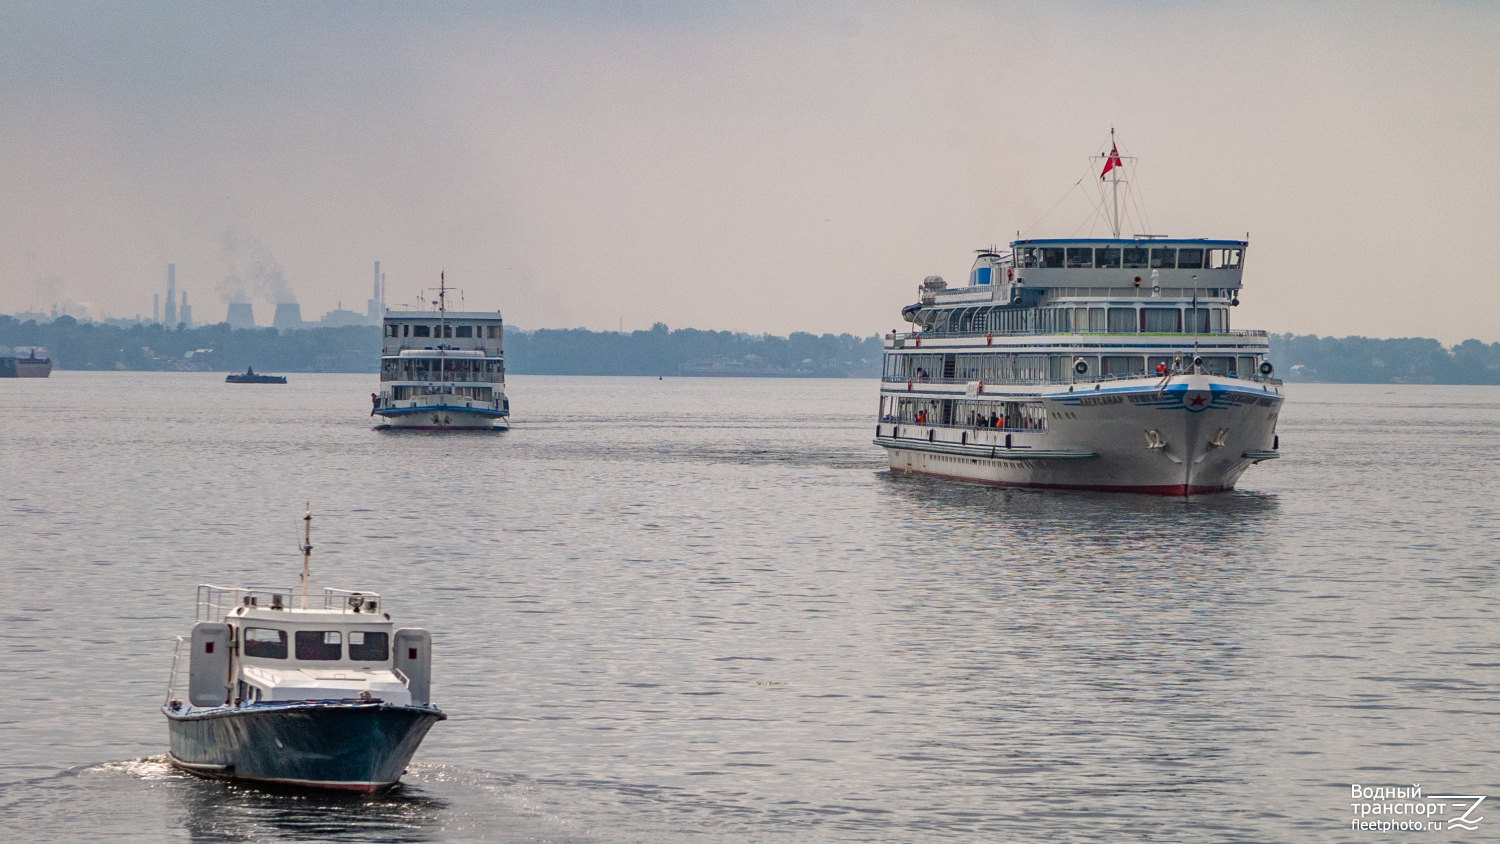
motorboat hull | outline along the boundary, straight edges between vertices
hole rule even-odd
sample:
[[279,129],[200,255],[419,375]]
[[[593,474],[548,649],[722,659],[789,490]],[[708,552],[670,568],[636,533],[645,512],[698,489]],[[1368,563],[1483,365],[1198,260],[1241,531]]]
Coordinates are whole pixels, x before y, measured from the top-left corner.
[[164,707],[169,726],[171,764],[199,776],[269,784],[370,793],[395,785],[431,726],[447,716],[434,707],[394,705],[378,701],[304,701],[177,711]]

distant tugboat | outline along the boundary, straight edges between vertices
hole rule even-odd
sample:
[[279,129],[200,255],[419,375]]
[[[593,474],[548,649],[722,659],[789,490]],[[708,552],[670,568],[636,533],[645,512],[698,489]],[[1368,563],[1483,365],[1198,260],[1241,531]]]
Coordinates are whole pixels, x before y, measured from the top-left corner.
[[13,354],[0,356],[0,378],[47,378],[52,370],[52,363],[46,355],[46,350],[39,347],[30,347],[23,358],[21,348],[17,348]]
[[225,383],[244,384],[286,384],[287,380],[284,376],[268,375],[254,373],[253,368],[248,367],[245,374],[233,374],[226,376]]
[[[198,586],[197,620],[190,637],[179,637],[164,713],[170,728],[170,763],[186,771],[205,777],[369,793],[395,785],[430,727],[447,716],[429,702],[432,639],[426,629],[395,629],[377,594],[326,589],[311,608],[308,596],[311,512],[304,515],[303,570],[299,597],[289,589]],[[185,696],[181,687],[181,649],[190,645]]]

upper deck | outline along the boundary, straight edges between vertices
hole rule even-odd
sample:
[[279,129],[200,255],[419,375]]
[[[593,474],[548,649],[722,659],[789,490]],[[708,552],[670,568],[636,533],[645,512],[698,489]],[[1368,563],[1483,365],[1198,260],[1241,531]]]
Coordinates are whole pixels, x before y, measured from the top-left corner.
[[382,354],[388,356],[400,354],[404,350],[473,350],[497,356],[502,355],[503,341],[503,319],[498,311],[387,311],[384,321]]

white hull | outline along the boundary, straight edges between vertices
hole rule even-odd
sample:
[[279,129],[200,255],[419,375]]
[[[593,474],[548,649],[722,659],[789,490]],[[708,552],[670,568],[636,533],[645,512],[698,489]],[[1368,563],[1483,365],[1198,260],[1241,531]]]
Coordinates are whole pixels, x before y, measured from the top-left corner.
[[476,408],[468,409],[451,405],[432,405],[417,401],[394,401],[389,408],[375,413],[384,419],[384,424],[393,429],[430,430],[504,430],[509,428],[507,418],[495,416],[493,408],[482,402],[475,402]]
[[[1129,379],[1102,383],[1098,390],[1055,388],[1025,394],[1027,399],[1044,401],[1047,409],[1046,430],[1006,430],[885,422],[878,425],[876,443],[887,449],[892,471],[1002,485],[1086,489],[1184,495],[1230,490],[1250,464],[1276,457],[1275,426],[1283,398],[1276,389],[1235,379],[1204,375],[1184,375],[1166,379]],[[986,397],[1010,398],[1007,392],[986,389]]]

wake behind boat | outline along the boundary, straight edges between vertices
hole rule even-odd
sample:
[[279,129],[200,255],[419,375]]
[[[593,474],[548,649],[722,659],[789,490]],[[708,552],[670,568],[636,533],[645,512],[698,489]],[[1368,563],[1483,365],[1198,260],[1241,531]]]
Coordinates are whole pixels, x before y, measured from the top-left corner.
[[[447,716],[430,703],[431,637],[425,629],[395,629],[377,593],[325,589],[316,598],[308,595],[308,534],[304,533],[302,593],[277,588],[198,586],[196,623],[190,637],[179,637],[164,713],[169,724],[171,764],[204,777],[370,793],[396,784],[430,727]],[[182,649],[188,649],[186,677],[182,670]]]
[[441,274],[435,311],[387,311],[384,319],[381,370],[382,392],[372,395],[371,415],[381,417],[390,429],[445,430],[507,430],[510,405],[504,391],[503,320],[499,312],[450,311],[446,307],[447,288]]
[[[1122,238],[1116,209],[1110,238],[1016,239],[1008,250],[980,249],[966,287],[950,289],[940,277],[929,277],[919,288],[919,301],[902,310],[914,331],[886,335],[879,418],[875,442],[887,450],[891,471],[1001,484],[1181,495],[1230,490],[1248,466],[1279,457],[1276,424],[1283,400],[1281,381],[1274,378],[1266,332],[1231,330],[1230,315],[1238,300],[1248,241],[1168,238],[1151,234]],[[1112,142],[1100,179],[1114,170],[1115,209],[1122,158]]]

